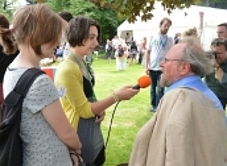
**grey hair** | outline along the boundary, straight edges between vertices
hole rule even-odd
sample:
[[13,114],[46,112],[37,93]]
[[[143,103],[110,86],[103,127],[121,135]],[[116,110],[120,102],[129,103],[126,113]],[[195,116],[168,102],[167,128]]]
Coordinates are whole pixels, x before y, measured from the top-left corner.
[[202,76],[208,75],[209,74],[213,72],[213,68],[210,60],[206,55],[206,53],[201,46],[197,42],[193,42],[193,40],[189,40],[191,41],[183,42],[181,42],[186,44],[183,50],[182,51],[181,57],[183,61],[190,63],[191,71],[197,75]]

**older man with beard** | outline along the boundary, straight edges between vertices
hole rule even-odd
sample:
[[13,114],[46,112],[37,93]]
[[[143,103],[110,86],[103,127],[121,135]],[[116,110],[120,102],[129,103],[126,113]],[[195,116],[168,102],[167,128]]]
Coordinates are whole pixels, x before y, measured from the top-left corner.
[[[161,75],[161,79],[160,83],[162,87],[168,87],[166,91],[167,92],[171,90],[179,87],[183,87],[192,88],[197,90],[201,92],[207,97],[213,101],[215,102],[217,108],[222,110],[223,108],[220,102],[215,94],[202,82],[201,77],[205,75],[203,74],[208,74],[212,73],[213,69],[211,65],[210,60],[206,57],[205,53],[199,45],[197,45],[197,42],[192,40],[192,37],[191,40],[186,41],[177,45],[177,46],[170,50],[160,65],[164,74]],[[183,74],[177,71],[180,71],[178,70],[179,66],[175,65],[170,61],[175,61],[175,63],[181,64],[185,63],[189,64],[190,69],[186,70],[188,71],[184,73]],[[189,48],[184,48],[187,46],[195,49],[190,50]],[[176,58],[180,56],[181,54],[181,58]]]
[[225,166],[227,163],[227,131],[225,114],[223,110],[220,102],[213,92],[201,81],[201,76],[206,75],[212,71],[212,67],[203,50],[200,46],[192,42],[181,43],[174,46],[168,51],[163,61],[161,62],[162,72],[161,82],[168,87],[167,91],[161,100],[158,106],[157,111],[154,115],[140,130],[137,135],[130,159],[129,166],[192,166]]

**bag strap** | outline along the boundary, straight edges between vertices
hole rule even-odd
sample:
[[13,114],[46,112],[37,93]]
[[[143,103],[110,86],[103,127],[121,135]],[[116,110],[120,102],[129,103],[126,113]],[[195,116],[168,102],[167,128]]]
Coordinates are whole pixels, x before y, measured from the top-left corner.
[[34,68],[30,68],[23,73],[17,82],[13,90],[14,91],[19,94],[24,98],[26,95],[31,85],[38,76],[42,74],[45,74],[45,72],[40,69],[36,68],[32,67]]
[[[14,97],[10,96],[10,95],[13,91],[17,93],[18,94],[20,99],[24,99],[31,85],[38,76],[42,74],[45,74],[45,72],[37,68],[30,68],[24,72],[19,79],[16,84],[13,90],[8,94],[4,100],[4,102],[11,106],[16,104],[19,101]],[[0,107],[1,108],[0,115],[0,125],[2,121],[2,112],[3,102],[2,105]]]

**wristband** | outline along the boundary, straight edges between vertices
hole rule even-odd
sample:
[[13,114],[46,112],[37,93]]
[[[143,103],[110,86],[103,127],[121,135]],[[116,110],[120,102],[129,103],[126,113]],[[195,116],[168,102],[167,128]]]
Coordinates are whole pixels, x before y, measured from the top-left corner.
[[110,91],[111,91],[113,99],[114,97],[115,102],[116,102],[120,101],[115,92],[111,89]]

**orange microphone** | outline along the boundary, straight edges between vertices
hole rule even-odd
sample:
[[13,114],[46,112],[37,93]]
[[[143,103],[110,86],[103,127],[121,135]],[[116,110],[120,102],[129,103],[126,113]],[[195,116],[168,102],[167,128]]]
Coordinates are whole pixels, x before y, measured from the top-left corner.
[[138,89],[139,90],[141,88],[145,88],[149,86],[150,86],[151,82],[152,82],[149,76],[145,75],[143,76],[141,76],[137,81],[137,85],[134,86],[133,89]]

